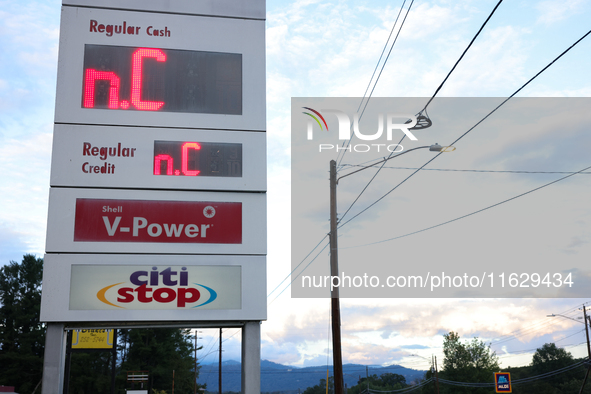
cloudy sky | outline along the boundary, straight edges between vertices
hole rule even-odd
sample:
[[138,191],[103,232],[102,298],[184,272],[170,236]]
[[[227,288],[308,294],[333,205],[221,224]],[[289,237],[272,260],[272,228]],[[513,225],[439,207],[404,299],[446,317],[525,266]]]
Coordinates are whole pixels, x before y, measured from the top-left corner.
[[[290,181],[291,177],[291,97],[362,97],[403,2],[367,1],[269,1],[267,5],[267,99],[268,171],[268,292],[278,289],[269,297],[268,320],[262,324],[262,356],[266,359],[295,366],[326,365],[329,342],[329,299],[292,299],[288,276],[291,271]],[[0,211],[0,261],[20,260],[25,252],[42,256],[44,251],[59,31],[60,1],[0,1],[0,44],[3,54],[0,68],[0,152],[3,164]],[[382,365],[396,363],[415,368],[428,369],[428,361],[410,355],[441,356],[442,334],[454,330],[467,340],[475,336],[491,343],[505,367],[530,363],[532,351],[546,342],[552,341],[583,357],[585,336],[580,322],[546,315],[554,313],[576,318],[582,313],[577,309],[591,298],[561,299],[428,299],[342,299],[343,362]],[[477,264],[492,264],[512,252],[527,260],[546,256],[558,266],[567,261],[580,262],[590,257],[591,213],[584,203],[589,192],[590,175],[579,175],[484,214],[386,247],[393,256],[400,249],[397,262],[412,264],[420,257],[426,259],[438,255],[442,265],[472,259]],[[441,91],[439,97],[507,97],[590,29],[591,5],[584,1],[506,1],[500,7]],[[558,174],[477,173],[433,176],[424,171],[418,177],[343,232],[344,239],[360,238],[360,244],[400,236],[480,209],[565,176]],[[374,91],[373,97],[430,97],[446,75],[497,2],[496,1],[415,1]],[[451,159],[434,162],[431,168],[501,171],[574,172],[591,165],[586,154],[589,134],[565,120],[554,119],[553,129],[531,130],[510,138],[480,134],[459,144]],[[591,97],[591,38],[586,39],[519,93],[518,97]],[[304,257],[315,245],[328,219],[328,165],[318,169],[318,177],[326,182],[326,190],[311,189],[319,201],[315,210],[326,212],[325,221],[307,237],[295,234]],[[384,212],[391,212],[393,203],[400,203],[395,229],[371,230],[371,221]],[[424,143],[450,143],[464,130],[462,121],[459,130],[434,130],[432,136],[418,137]],[[203,362],[213,361],[217,344],[215,330],[203,330]],[[239,333],[226,329],[225,358],[240,359]],[[358,203],[364,208],[395,185],[396,181],[384,179]],[[343,189],[343,204],[356,195],[361,179]],[[355,259],[386,255],[388,250],[365,248]],[[424,163],[424,156],[417,155],[395,165],[411,167]],[[326,252],[314,264],[328,265]],[[342,250],[343,264],[347,264],[347,249]],[[503,129],[502,114],[494,120]],[[398,177],[409,173],[390,169]]]

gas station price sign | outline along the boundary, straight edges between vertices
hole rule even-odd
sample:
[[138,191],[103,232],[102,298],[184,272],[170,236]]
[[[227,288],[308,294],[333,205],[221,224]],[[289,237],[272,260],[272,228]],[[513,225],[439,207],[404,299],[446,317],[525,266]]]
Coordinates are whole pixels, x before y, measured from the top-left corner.
[[231,143],[192,142],[174,141],[154,141],[154,175],[193,176],[236,177],[242,177],[242,144]]
[[[265,94],[266,90],[265,67],[264,23],[253,19],[208,17],[202,14],[158,13],[104,9],[92,7],[64,7],[62,14],[55,123],[117,126],[170,127],[246,131],[266,131]],[[190,2],[198,7],[201,2]]]
[[81,104],[83,108],[98,109],[200,113],[235,115],[242,114],[242,54],[156,48],[96,45],[86,44],[84,48],[83,84]]

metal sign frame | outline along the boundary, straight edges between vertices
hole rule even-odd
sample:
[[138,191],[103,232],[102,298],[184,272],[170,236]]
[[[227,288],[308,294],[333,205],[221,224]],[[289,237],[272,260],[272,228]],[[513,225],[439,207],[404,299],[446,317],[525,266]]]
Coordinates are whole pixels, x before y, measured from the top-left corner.
[[[117,253],[204,254],[223,254],[260,255],[266,254],[266,193],[246,193],[153,191],[96,189],[53,188],[50,192],[49,199],[48,230],[46,240],[46,253],[55,253]],[[170,242],[158,240],[154,237],[154,242],[129,242],[117,240],[117,235],[113,236],[114,242],[96,241],[92,242],[82,241],[75,241],[76,204],[79,199],[101,200],[106,199],[114,201],[108,208],[114,210],[119,210],[117,201],[124,201],[144,200],[157,206],[159,202],[211,202],[215,207],[215,202],[242,203],[242,218],[236,218],[242,220],[241,243],[210,243],[199,236],[195,238],[199,243]],[[131,221],[136,219],[124,211],[119,213],[104,213],[109,216],[109,224],[118,235],[126,229],[126,234],[132,233]],[[197,226],[197,230],[202,229],[201,225],[206,222],[201,211],[180,213],[176,214],[187,219],[181,235],[185,234],[186,226],[193,224]],[[142,223],[142,232],[149,231],[151,223]],[[158,239],[165,239],[166,235],[161,228],[162,233]],[[104,208],[96,215],[103,215]],[[224,230],[215,228],[218,233]],[[118,216],[123,218],[116,222]]]
[[202,0],[197,2],[191,1],[192,2],[173,0],[103,0],[99,3],[95,0],[65,0],[61,3],[66,6],[73,6],[128,10],[135,10],[142,9],[148,11],[185,14],[230,17],[248,19],[255,19],[264,20],[266,17],[265,0]]
[[[265,88],[265,70],[264,23],[258,20],[223,18],[99,9],[63,7],[61,25],[55,123],[63,123],[141,126],[152,127],[180,127],[189,128],[266,131]],[[84,44],[191,50],[242,54],[242,115],[121,110],[82,108]],[[105,24],[120,25],[125,21],[126,25],[141,28],[133,35],[99,33],[89,31],[92,20]],[[171,37],[151,37],[144,31],[149,26],[166,27],[171,30]]]
[[[152,128],[144,127],[114,127],[56,124],[54,128],[50,186],[144,189],[246,191],[266,191],[266,133],[251,132]],[[240,143],[242,148],[242,177],[167,176],[157,176],[153,174],[154,164],[154,140],[229,143]],[[107,173],[92,173],[91,168],[104,167],[108,169]]]
[[[112,324],[117,322],[148,321],[158,320],[162,322],[197,321],[219,321],[266,320],[266,256],[179,255],[175,256],[156,254],[137,255],[61,254],[46,254],[44,262],[46,268],[43,278],[44,294],[41,307],[41,321],[50,322],[108,322]],[[72,266],[96,266],[96,264],[105,266],[105,275],[98,277],[94,285],[86,285],[89,297],[94,297],[107,284],[127,281],[128,277],[115,274],[109,276],[109,267],[136,267],[144,269],[153,267],[164,268],[171,266],[176,267],[180,270],[182,266],[197,267],[236,266],[241,268],[241,286],[240,290],[241,304],[240,309],[218,309],[178,308],[174,302],[170,304],[170,309],[126,309],[115,306],[108,306],[104,309],[92,309],[82,310],[70,309],[71,292],[72,274]],[[219,292],[224,292],[223,287],[218,286],[214,288]]]

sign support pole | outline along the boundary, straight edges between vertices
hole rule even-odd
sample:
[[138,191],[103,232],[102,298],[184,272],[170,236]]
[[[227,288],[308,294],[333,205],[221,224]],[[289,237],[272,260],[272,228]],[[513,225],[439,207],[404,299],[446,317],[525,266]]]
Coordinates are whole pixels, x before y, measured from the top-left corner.
[[242,329],[242,340],[241,381],[242,393],[245,394],[260,394],[260,328],[261,321],[250,321],[245,323]]
[[111,388],[111,394],[115,394],[116,369],[117,353],[117,329],[112,329],[114,330],[113,339],[112,359],[112,363]]
[[66,347],[66,332],[62,323],[47,323],[43,371],[42,394],[58,394],[63,392],[64,370]]

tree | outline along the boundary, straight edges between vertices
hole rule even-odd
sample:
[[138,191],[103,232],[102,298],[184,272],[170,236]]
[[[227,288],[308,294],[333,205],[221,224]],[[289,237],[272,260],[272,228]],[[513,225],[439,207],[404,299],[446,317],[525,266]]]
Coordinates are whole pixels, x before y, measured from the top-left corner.
[[532,365],[534,374],[538,375],[563,368],[573,364],[574,360],[571,353],[562,348],[558,348],[554,343],[545,343],[542,347],[537,349],[532,358]]
[[[194,392],[194,363],[192,338],[189,334],[189,330],[172,328],[151,328],[147,329],[139,329],[119,330],[121,363],[120,379],[124,378],[127,371],[148,371],[149,375],[148,389],[163,390],[167,392],[171,391],[174,371],[174,382],[175,392]],[[198,385],[198,389],[203,386]]]
[[[542,347],[537,349],[532,358],[532,371],[534,375],[540,375],[549,372],[555,371],[571,365],[575,363],[574,359],[571,353],[562,348],[557,347],[554,343],[545,343]],[[560,374],[549,378],[548,381],[554,384],[564,383],[577,378],[577,374],[580,374],[580,369],[576,369],[576,370]]]
[[393,387],[399,385],[403,387],[407,386],[406,385],[406,378],[402,375],[397,374],[393,373],[385,373],[380,376],[380,378],[384,385],[390,386]]
[[389,391],[398,390],[407,387],[406,380],[404,376],[392,373],[384,373],[378,377],[376,374],[361,378],[356,385],[351,387],[348,392],[351,394],[357,394],[366,391],[368,387],[372,390],[385,391]]
[[[327,390],[326,389],[326,379],[320,379],[320,381],[319,385],[316,385],[312,387],[308,387],[303,393],[304,394],[325,394]],[[328,378],[328,393],[334,393],[334,379],[332,376]]]
[[[493,382],[493,373],[499,371],[498,358],[495,352],[491,352],[490,346],[488,346],[477,338],[461,343],[459,335],[453,331],[448,334],[444,335],[444,353],[443,368],[440,374],[442,378],[454,381],[467,382],[488,383]],[[445,387],[446,392],[463,393],[486,393],[491,391],[484,389],[466,388],[453,386],[453,388],[449,387]]]
[[109,393],[111,388],[111,370],[112,356],[110,352],[107,351],[103,352],[77,352],[71,354],[69,384],[69,393],[76,394],[88,394]]
[[41,289],[43,260],[32,255],[28,254],[24,256],[21,265],[13,261],[0,268],[0,366],[0,385],[14,385],[17,392],[32,392],[37,384],[41,381],[45,338],[45,327],[39,320],[41,297]]

